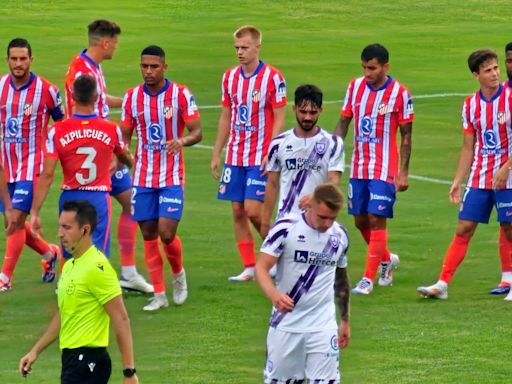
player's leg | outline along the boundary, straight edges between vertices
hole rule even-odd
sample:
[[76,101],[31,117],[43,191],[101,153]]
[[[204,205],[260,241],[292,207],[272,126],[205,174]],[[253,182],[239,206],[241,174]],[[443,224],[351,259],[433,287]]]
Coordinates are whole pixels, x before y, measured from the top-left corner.
[[[508,189],[503,190],[494,191],[495,201],[495,205],[497,208],[497,218],[500,224],[500,236],[499,243],[500,259],[502,262],[502,281],[510,287],[512,283],[512,262],[511,258],[512,246],[512,214],[511,216],[512,209],[509,208],[512,206],[512,190]],[[510,294],[505,297],[505,300],[510,301],[512,300],[512,295]]]
[[11,282],[14,271],[26,241],[25,221],[27,216],[27,213],[13,207],[11,217],[12,224],[14,231],[7,237],[5,254],[0,275],[0,292],[5,292],[11,290]]
[[494,295],[507,294],[510,292],[512,281],[512,250],[509,245],[509,241],[507,239],[504,228],[500,225],[499,235],[498,242],[498,247],[500,260],[501,270],[501,279],[499,284],[493,289],[489,293]]
[[137,270],[135,256],[135,243],[137,231],[137,222],[131,219],[131,206],[132,184],[130,175],[127,166],[117,170],[111,177],[112,185],[112,190],[110,194],[120,205],[122,209],[117,225],[117,238],[119,247],[121,264],[121,274],[120,283],[123,288],[137,291],[145,293],[153,293],[153,288]]
[[311,383],[323,383],[340,384],[339,359],[339,351],[337,333],[337,329],[306,334],[306,342],[305,346],[306,352],[306,361],[305,372],[307,380]]
[[264,370],[264,383],[269,384],[279,383],[280,384],[299,382],[306,379],[305,374],[306,359],[305,346],[305,338],[303,333],[293,333],[281,331],[271,327],[268,332],[267,339],[267,355],[266,364]]
[[154,289],[154,296],[149,304],[142,308],[147,311],[154,311],[169,305],[167,300],[163,273],[163,262],[159,244],[159,233],[158,229],[159,209],[159,196],[158,189],[138,187],[133,187],[132,200],[132,219],[137,221],[142,232],[144,252],[144,257],[149,277]]
[[462,209],[459,213],[459,218],[454,237],[446,252],[438,282],[430,286],[421,286],[416,289],[422,296],[427,297],[444,299],[448,299],[448,286],[458,267],[465,257],[471,239],[477,227],[478,223],[488,223],[491,211],[494,204],[494,198],[493,191],[480,189],[466,188],[463,198],[462,205]]
[[182,216],[184,199],[183,190],[181,186],[171,186],[160,190],[158,230],[165,254],[171,266],[172,272],[173,301],[178,305],[184,304],[188,296],[188,290],[186,278],[186,273],[183,264],[182,245],[181,240],[177,234],[177,229]]

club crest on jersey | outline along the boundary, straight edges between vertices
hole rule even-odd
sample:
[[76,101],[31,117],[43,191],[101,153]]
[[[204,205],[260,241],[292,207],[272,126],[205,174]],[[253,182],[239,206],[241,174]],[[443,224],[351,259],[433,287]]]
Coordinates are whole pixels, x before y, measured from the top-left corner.
[[322,155],[326,152],[327,147],[327,143],[324,141],[320,141],[322,142],[317,142],[315,145],[315,150],[317,154]]
[[331,243],[332,248],[338,248],[340,243],[340,239],[336,236],[335,235],[331,235],[329,239],[330,245]]
[[17,119],[13,118],[9,118],[7,121],[6,126],[7,135],[10,136],[17,136],[19,131],[19,125]]
[[166,119],[171,119],[173,115],[173,110],[172,106],[165,106],[163,110],[163,113]]
[[361,120],[360,128],[362,133],[365,135],[370,135],[372,132],[372,121],[371,117],[367,116],[364,116]]
[[154,123],[149,126],[148,131],[149,138],[151,142],[156,143],[160,143],[162,139],[162,134],[160,125]]
[[261,97],[261,94],[259,90],[253,90],[252,95],[252,101],[256,103],[260,101]]
[[387,105],[389,104],[381,103],[378,108],[378,113],[381,115],[383,115],[387,113],[391,112],[391,108]]
[[504,124],[506,122],[507,118],[506,113],[504,112],[498,112],[497,116],[497,120],[499,124]]
[[496,148],[497,144],[497,138],[495,132],[492,130],[487,130],[483,132],[483,139],[484,147],[488,149],[492,149]]
[[31,115],[33,111],[33,107],[31,103],[28,103],[24,105],[23,110],[25,116],[29,116]]
[[224,184],[220,184],[219,187],[219,194],[225,194],[226,190],[226,185]]

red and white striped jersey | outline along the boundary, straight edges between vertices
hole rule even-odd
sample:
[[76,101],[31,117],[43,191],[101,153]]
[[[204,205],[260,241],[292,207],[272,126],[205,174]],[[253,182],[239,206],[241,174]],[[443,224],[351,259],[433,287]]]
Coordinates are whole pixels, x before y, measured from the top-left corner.
[[182,137],[185,125],[189,121],[199,118],[199,112],[193,95],[185,86],[166,80],[165,86],[156,94],[151,94],[143,84],[129,90],[124,97],[122,110],[121,125],[136,130],[137,141],[133,174],[133,185],[148,188],[160,188],[173,185],[182,185],[184,176],[184,164],[182,151],[171,153],[167,151],[167,142]]
[[10,73],[0,78],[0,119],[2,143],[1,147],[2,163],[5,171],[7,182],[28,181],[34,180],[42,170],[42,161],[44,150],[44,142],[47,136],[47,128],[50,115],[55,122],[63,118],[62,100],[58,88],[43,78],[31,73],[28,83],[19,89],[14,88]]
[[53,125],[49,132],[46,144],[47,156],[59,158],[63,171],[63,181],[61,189],[68,190],[103,191],[107,192],[111,191],[111,182],[110,167],[114,153],[118,154],[123,151],[124,145],[120,128],[114,123],[105,120],[94,115],[74,115]]
[[[500,85],[499,90],[491,100],[485,100],[479,91],[465,99],[462,110],[462,122],[464,134],[475,136],[474,154],[467,185],[473,188],[486,189],[492,189],[492,177],[503,165],[512,154],[512,132],[511,121],[512,89]],[[512,181],[510,176],[505,188],[512,188]]]
[[266,156],[271,141],[274,122],[274,114],[273,109],[281,107],[286,105],[286,86],[284,78],[278,70],[260,61],[258,68],[250,77],[245,77],[241,66],[233,67],[224,73],[222,81],[222,106],[229,108],[231,112],[230,132],[225,163],[229,165],[240,166],[258,166]]
[[95,105],[95,113],[99,116],[105,119],[109,119],[109,108],[107,102],[106,84],[101,67],[100,65],[95,63],[93,59],[88,56],[85,49],[83,51],[75,56],[69,66],[65,79],[66,112],[69,117],[72,113],[72,109],[74,102],[72,98],[73,88],[73,84],[76,78],[82,75],[90,75],[96,79],[98,96]]
[[414,118],[413,104],[411,96],[406,88],[389,76],[387,82],[379,89],[375,90],[368,85],[364,77],[353,79],[348,87],[341,112],[342,117],[354,118],[354,145],[351,166],[350,178],[361,179],[380,180],[392,183],[398,174],[398,168],[399,156],[396,138],[399,125],[412,122]]

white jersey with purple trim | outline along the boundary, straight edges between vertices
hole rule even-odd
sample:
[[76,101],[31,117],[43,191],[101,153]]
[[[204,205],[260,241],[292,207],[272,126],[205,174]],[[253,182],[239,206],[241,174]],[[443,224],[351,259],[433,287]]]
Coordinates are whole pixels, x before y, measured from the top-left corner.
[[290,312],[281,312],[273,307],[269,326],[285,331],[302,333],[330,329],[337,329],[334,298],[334,285],[336,268],[347,268],[347,252],[349,245],[349,241],[346,229],[340,224],[336,222],[325,232],[319,232],[308,225],[305,220],[304,214],[300,215],[288,215],[276,221],[270,231],[261,248],[261,252],[278,258],[277,265],[276,286],[279,291],[287,293],[294,301],[294,309]]
[[299,202],[303,196],[314,192],[315,187],[320,184],[328,181],[328,172],[333,171],[343,172],[345,167],[345,156],[343,140],[339,137],[319,128],[317,134],[309,138],[301,138],[296,135],[294,129],[289,130],[275,137],[270,144],[269,155],[269,160],[266,171],[273,172],[280,172],[280,192],[278,210],[278,217],[291,213],[300,213]]

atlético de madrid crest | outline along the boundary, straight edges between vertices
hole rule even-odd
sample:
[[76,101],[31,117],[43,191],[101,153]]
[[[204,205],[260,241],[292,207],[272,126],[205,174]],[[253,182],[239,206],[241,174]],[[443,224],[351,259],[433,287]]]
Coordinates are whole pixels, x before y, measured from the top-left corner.
[[172,106],[165,106],[163,110],[164,115],[166,119],[171,119],[173,115],[173,110]]
[[259,90],[253,90],[252,95],[252,101],[256,103],[260,101],[261,97],[261,94]]
[[32,104],[28,103],[24,105],[23,109],[24,113],[26,116],[30,116],[31,115],[33,111],[33,107]]

